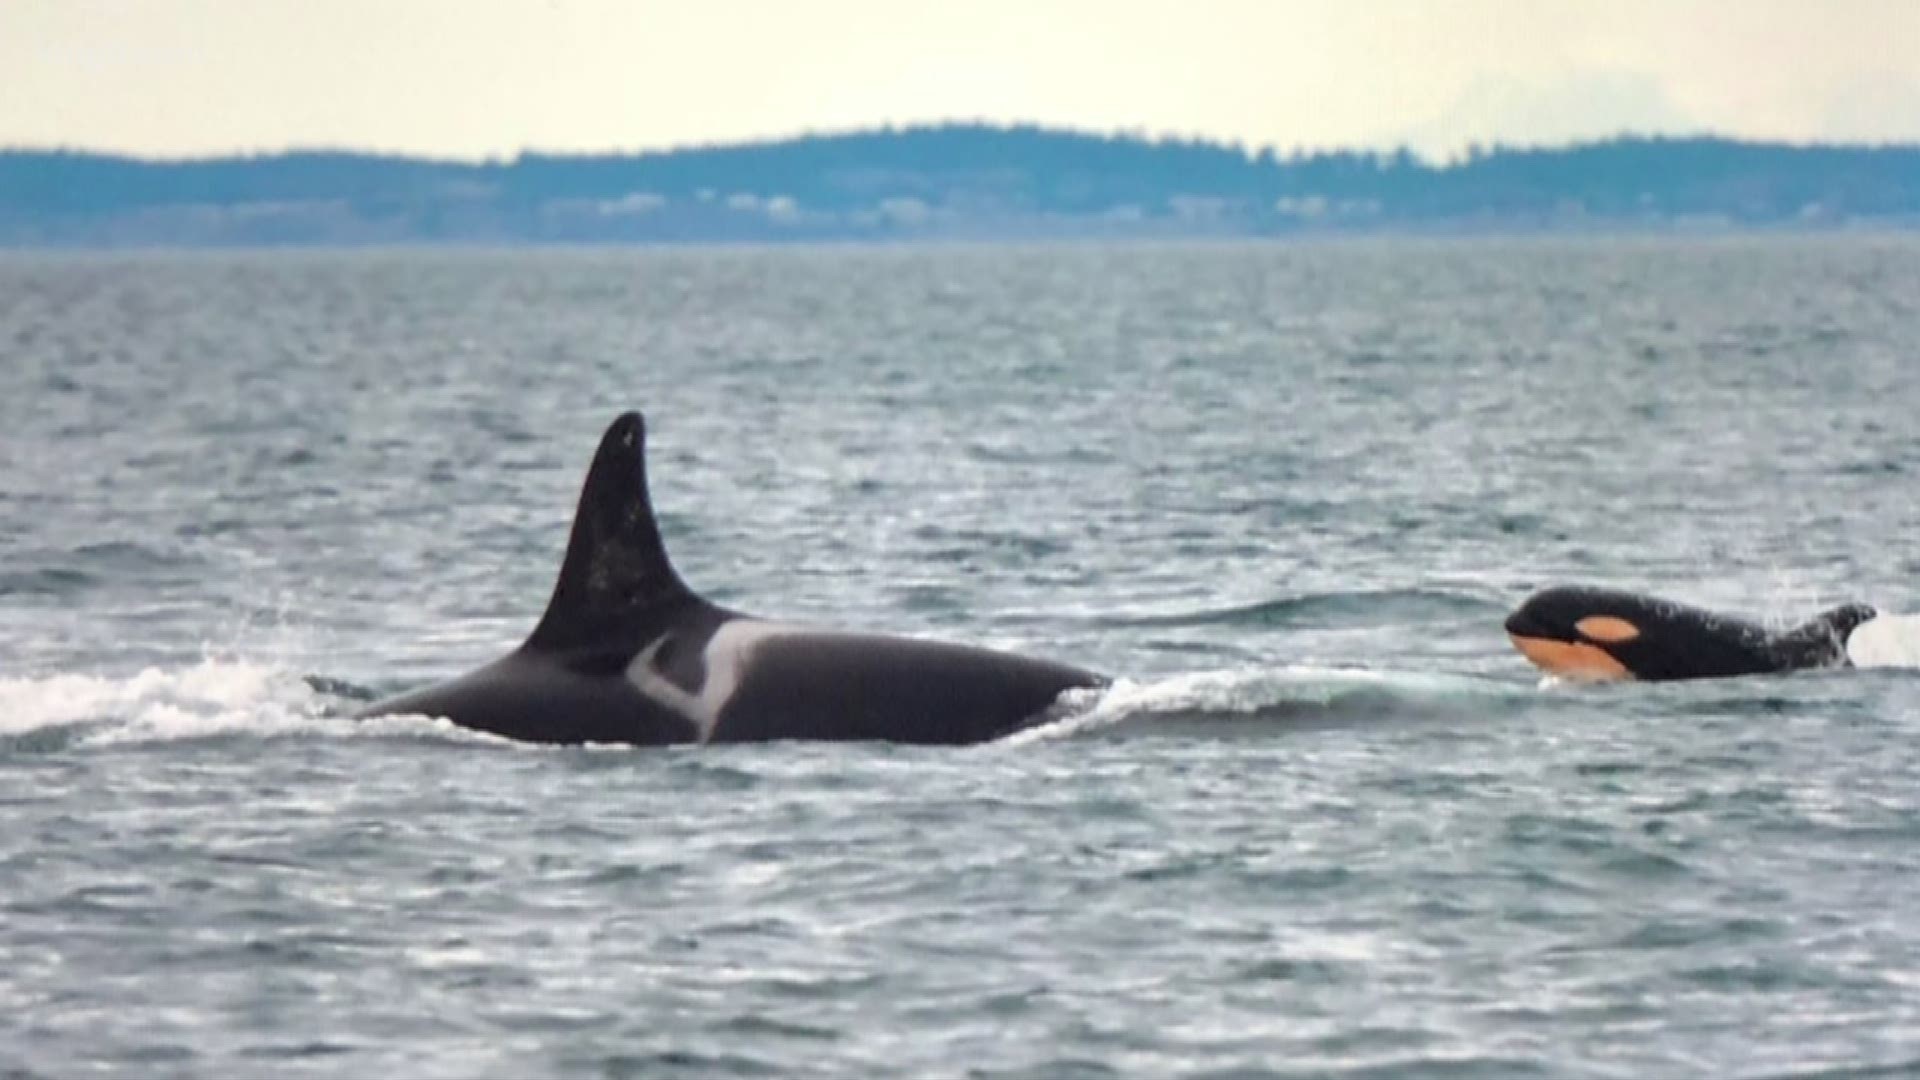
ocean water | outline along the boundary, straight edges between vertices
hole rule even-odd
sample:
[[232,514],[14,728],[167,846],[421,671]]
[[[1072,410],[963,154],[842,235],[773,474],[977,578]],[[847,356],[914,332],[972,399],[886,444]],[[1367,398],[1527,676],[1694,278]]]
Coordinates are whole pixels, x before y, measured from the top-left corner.
[[[1920,674],[1901,666],[1680,685],[1587,687],[1546,684],[1505,643],[1500,621],[1533,588],[1562,581],[1622,585],[1786,624],[1849,598],[1919,612],[1920,238],[1367,241],[1273,246],[52,255],[0,259],[0,1076],[1641,1076],[1910,1075],[1920,1063]],[[545,603],[583,471],[602,426],[627,407],[648,412],[654,494],[682,574],[714,600],[772,617],[985,643],[1089,665],[1121,679],[1070,721],[979,748],[799,744],[662,750],[524,748],[417,719],[343,720],[364,699],[461,672],[516,644]]]

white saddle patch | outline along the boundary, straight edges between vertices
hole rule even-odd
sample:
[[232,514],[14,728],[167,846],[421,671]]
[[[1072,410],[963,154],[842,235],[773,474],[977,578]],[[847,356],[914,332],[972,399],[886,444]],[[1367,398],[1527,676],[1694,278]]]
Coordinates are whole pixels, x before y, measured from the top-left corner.
[[801,630],[793,625],[749,619],[735,619],[720,626],[709,639],[701,653],[705,677],[699,693],[689,693],[661,672],[654,662],[660,651],[674,638],[671,633],[662,636],[637,655],[626,668],[627,678],[642,694],[675,710],[697,726],[701,742],[710,740],[720,716],[738,686],[755,649],[763,642]]

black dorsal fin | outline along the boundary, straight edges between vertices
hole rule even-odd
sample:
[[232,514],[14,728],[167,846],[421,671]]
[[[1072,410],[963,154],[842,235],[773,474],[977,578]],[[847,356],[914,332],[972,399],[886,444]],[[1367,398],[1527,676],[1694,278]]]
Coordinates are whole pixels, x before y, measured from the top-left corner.
[[651,503],[645,468],[645,421],[639,412],[624,413],[606,430],[583,485],[564,561],[549,606],[524,647],[539,650],[574,649],[618,641],[648,623],[649,617],[677,606],[693,596],[669,562]]
[[1825,611],[1813,617],[1796,630],[1796,634],[1811,637],[1827,637],[1843,646],[1849,636],[1857,627],[1877,617],[1877,611],[1872,605],[1855,602],[1845,604]]
[[1786,657],[1791,667],[1816,667],[1847,663],[1847,641],[1857,627],[1877,616],[1876,608],[1862,603],[1849,603],[1823,612],[1776,639],[1776,651]]

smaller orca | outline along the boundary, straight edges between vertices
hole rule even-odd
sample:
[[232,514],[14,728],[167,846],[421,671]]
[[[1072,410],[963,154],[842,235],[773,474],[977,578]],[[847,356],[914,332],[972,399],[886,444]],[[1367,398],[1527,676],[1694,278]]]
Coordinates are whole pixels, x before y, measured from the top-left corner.
[[1654,597],[1593,587],[1554,587],[1534,594],[1509,616],[1504,626],[1516,648],[1535,665],[1554,675],[1586,681],[1623,680],[1663,681],[1737,676],[1850,665],[1846,647],[1852,630],[1877,616],[1875,608],[1856,602],[1831,609],[1790,630],[1774,631],[1753,622]]
[[1065,690],[1104,687],[1106,678],[1077,667],[975,647],[902,637],[817,629],[755,618],[711,604],[685,584],[669,561],[650,498],[645,465],[645,422],[629,411],[608,427],[583,485],[566,553],[547,610],[524,643],[511,653],[459,678],[375,704],[359,715],[425,714],[516,740],[561,744],[600,743],[651,745],[804,739],[946,744],[983,743],[1047,721]]

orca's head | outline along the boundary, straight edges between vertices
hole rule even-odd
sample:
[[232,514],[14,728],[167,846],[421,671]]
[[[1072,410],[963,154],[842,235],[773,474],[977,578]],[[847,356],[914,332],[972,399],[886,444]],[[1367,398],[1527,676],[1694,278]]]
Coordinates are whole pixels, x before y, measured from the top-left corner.
[[1505,628],[1516,648],[1531,662],[1553,675],[1584,681],[1620,680],[1647,677],[1651,659],[1690,652],[1710,630],[1705,613],[1665,601],[1622,591],[1582,587],[1554,587],[1534,594],[1506,619]]

